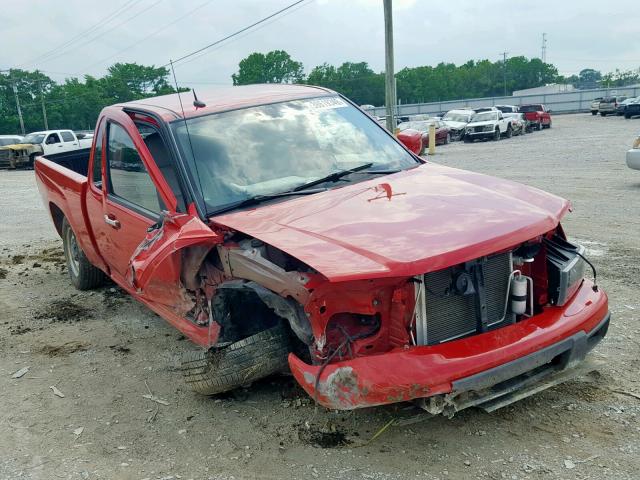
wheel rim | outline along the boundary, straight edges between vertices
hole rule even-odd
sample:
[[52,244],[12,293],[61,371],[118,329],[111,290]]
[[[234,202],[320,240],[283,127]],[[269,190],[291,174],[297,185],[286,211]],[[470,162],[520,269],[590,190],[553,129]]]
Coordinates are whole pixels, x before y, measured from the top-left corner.
[[66,234],[66,241],[67,247],[66,251],[67,261],[68,265],[74,276],[78,276],[80,267],[80,249],[77,243],[76,238],[72,230],[68,227]]
[[446,142],[444,142],[448,144],[450,141],[450,134],[448,133],[446,137]]

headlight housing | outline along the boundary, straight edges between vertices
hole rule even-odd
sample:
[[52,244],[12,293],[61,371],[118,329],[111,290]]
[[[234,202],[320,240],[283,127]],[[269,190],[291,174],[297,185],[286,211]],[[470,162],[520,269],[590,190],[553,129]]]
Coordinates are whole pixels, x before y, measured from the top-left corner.
[[494,130],[494,126],[492,125],[487,125],[484,127],[484,131],[486,132],[490,132]]
[[549,302],[560,307],[567,302],[580,286],[584,277],[584,272],[586,263],[583,258],[585,249],[582,245],[574,245],[556,234],[552,238],[545,240],[549,288]]

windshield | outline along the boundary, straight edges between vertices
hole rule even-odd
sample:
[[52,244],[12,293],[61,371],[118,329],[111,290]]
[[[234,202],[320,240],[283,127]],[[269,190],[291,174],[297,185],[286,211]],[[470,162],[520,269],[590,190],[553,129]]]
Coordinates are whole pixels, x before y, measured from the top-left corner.
[[28,135],[24,137],[22,143],[27,144],[39,144],[43,142],[45,135],[46,134],[28,134]]
[[471,122],[480,122],[496,120],[497,118],[497,112],[496,112],[490,111],[492,112],[485,112],[476,114],[471,118]]
[[[334,173],[372,163],[368,170],[397,170],[415,166],[418,162],[398,143],[366,115],[337,96],[290,101],[214,114],[187,120],[189,139],[184,120],[172,124],[182,153],[187,160],[197,188],[201,191],[207,212],[212,212],[255,196],[275,194],[291,190]],[[368,178],[358,174],[357,178]]]
[[457,113],[448,112],[443,118],[444,121],[448,121],[459,122],[468,123],[471,116],[471,115],[467,114]]
[[542,111],[542,106],[540,105],[525,105],[520,107],[520,111],[523,112],[531,112]]

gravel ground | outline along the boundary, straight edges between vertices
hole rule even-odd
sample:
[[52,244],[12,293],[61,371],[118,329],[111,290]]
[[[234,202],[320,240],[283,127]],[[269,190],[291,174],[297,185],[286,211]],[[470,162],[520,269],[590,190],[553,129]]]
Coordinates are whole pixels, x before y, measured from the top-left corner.
[[[179,333],[112,285],[86,294],[72,289],[63,264],[61,246],[38,197],[32,172],[0,172],[3,211],[0,244],[0,479],[174,479],[322,479],[456,479],[460,478],[517,479],[637,479],[640,462],[639,299],[640,173],[625,168],[624,153],[638,132],[640,121],[574,115],[554,117],[553,129],[497,142],[469,144],[457,143],[439,148],[434,161],[524,182],[572,199],[575,210],[563,223],[569,235],[583,242],[598,269],[600,284],[610,295],[612,323],[609,335],[593,354],[605,363],[598,373],[551,389],[491,414],[469,409],[451,419],[427,417],[410,404],[338,413],[316,409],[289,377],[270,378],[242,391],[213,398],[201,398],[185,388],[176,367],[180,353],[193,348]],[[392,419],[405,425],[394,424],[373,440],[374,435]],[[11,374],[27,366],[29,370],[22,378],[14,379]],[[167,402],[165,406],[143,397],[149,394]]]

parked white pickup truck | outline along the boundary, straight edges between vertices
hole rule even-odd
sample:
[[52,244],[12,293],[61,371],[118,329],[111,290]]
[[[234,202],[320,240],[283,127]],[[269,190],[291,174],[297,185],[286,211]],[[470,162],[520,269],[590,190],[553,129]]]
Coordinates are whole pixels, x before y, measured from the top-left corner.
[[27,135],[18,143],[0,148],[0,167],[16,168],[21,167],[33,167],[35,156],[67,152],[74,150],[91,147],[92,139],[88,138],[79,139],[73,131],[69,130],[49,130],[45,131],[33,132]]
[[465,142],[472,142],[477,139],[488,139],[499,140],[503,135],[508,138],[512,136],[513,130],[510,119],[504,118],[503,113],[499,109],[477,113],[472,117],[469,123],[466,127],[464,139]]

